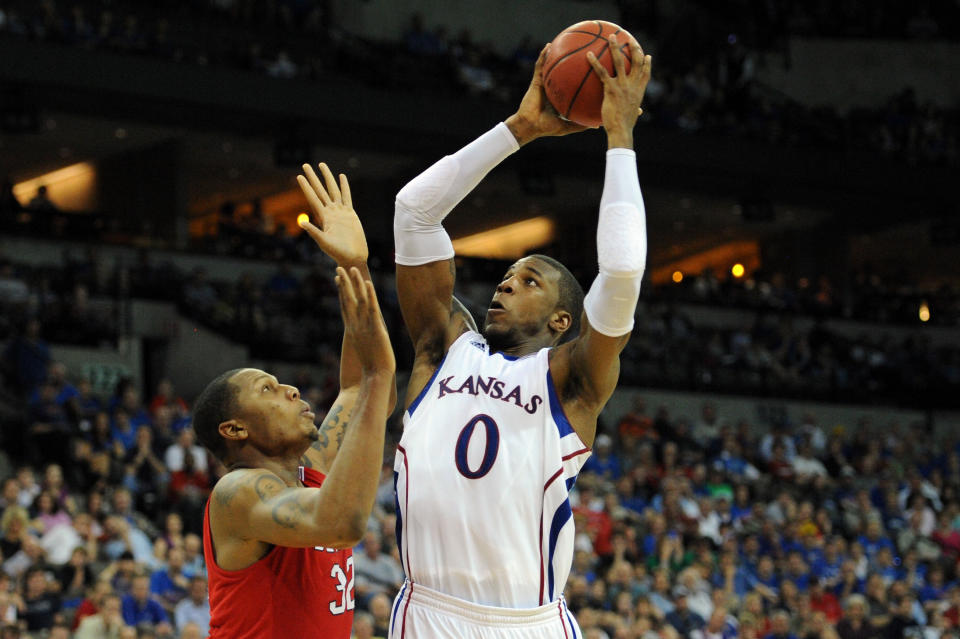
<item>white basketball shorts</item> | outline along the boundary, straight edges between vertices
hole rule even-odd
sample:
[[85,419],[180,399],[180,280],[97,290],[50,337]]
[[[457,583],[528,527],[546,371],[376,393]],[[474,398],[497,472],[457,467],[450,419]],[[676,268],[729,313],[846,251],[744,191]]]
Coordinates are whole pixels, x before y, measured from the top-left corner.
[[421,585],[407,581],[395,599],[391,615],[389,639],[583,639],[582,634],[573,616],[568,610],[563,599],[536,608],[524,609],[501,608],[476,604],[432,590]]

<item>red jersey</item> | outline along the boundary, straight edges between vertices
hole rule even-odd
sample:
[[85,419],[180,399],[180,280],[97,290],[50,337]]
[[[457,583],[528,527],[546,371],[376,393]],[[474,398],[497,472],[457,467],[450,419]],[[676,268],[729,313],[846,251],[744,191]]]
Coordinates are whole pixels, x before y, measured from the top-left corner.
[[[210,524],[208,500],[205,510],[203,535],[204,553],[208,574],[211,615],[209,639],[340,639],[350,638],[354,611],[354,581],[352,549],[294,548],[275,546],[262,558],[247,568],[233,571],[220,569],[215,562]],[[320,487],[325,476],[311,469],[302,468],[301,477],[305,486]]]

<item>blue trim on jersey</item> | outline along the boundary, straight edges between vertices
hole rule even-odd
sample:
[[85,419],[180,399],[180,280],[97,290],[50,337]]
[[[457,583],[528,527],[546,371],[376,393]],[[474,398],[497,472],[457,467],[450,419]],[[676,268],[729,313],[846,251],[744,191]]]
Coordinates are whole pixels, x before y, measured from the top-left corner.
[[572,517],[572,511],[570,506],[569,499],[565,499],[563,503],[559,506],[553,517],[550,530],[548,546],[548,595],[551,601],[553,600],[554,588],[554,583],[553,560],[559,535],[563,527]]
[[569,493],[571,489],[572,489],[577,479],[577,475],[573,477],[568,478],[565,480],[566,486],[566,488]]
[[412,417],[413,414],[419,404],[424,398],[438,375],[446,359],[446,353],[443,358],[430,378],[416,398],[411,404],[407,411],[408,415]]
[[576,630],[576,627],[568,609],[564,602],[564,610],[568,619],[568,622],[574,639],[578,639],[578,634]]
[[549,367],[547,373],[547,384],[551,414],[559,432],[560,439],[575,432],[565,414],[557,394]]
[[400,561],[405,573],[407,572],[407,567],[403,565],[403,560],[402,529],[402,513],[399,502],[399,498],[397,490],[398,478],[398,472],[394,471],[393,476],[396,520],[395,521],[395,532],[397,547],[400,552]]
[[389,636],[393,636],[393,630],[397,613],[399,612],[400,605],[403,601],[404,594],[407,586],[407,582],[405,582],[401,590],[394,603],[393,611],[391,615],[391,620],[389,626]]

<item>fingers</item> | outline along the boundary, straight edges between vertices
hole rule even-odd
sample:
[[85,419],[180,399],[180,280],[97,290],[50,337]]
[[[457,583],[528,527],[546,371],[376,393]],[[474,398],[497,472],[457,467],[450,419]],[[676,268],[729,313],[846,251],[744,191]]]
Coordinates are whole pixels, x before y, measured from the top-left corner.
[[647,54],[643,59],[643,72],[648,78],[652,76],[652,55]]
[[367,295],[371,306],[371,310],[376,313],[380,314],[379,304],[376,295],[375,288],[373,282],[369,280],[365,280],[364,284],[367,291]]
[[341,173],[339,176],[342,199],[343,204],[352,209],[352,198],[349,184],[346,175]]
[[597,59],[593,52],[591,51],[586,54],[588,63],[590,64],[594,71],[599,77],[601,81],[605,83],[610,77],[606,69]]
[[328,245],[327,239],[323,231],[308,220],[298,221],[299,225],[317,244],[320,248],[326,252]]
[[337,266],[335,279],[338,289],[342,313],[345,323],[351,323],[356,329],[363,326],[372,318],[381,318],[373,282],[365,279],[358,268],[352,266],[349,271]]
[[[318,195],[316,190],[307,179],[302,175],[297,175],[297,181],[312,210],[319,215],[325,205]],[[304,168],[305,173],[309,169],[308,165],[304,165],[305,169]],[[312,170],[309,171],[312,175]],[[315,174],[313,177],[316,178]]]
[[541,73],[550,45],[548,42],[542,49],[535,64],[534,77],[539,77]]
[[610,53],[614,66],[616,76],[621,77],[626,74],[624,57],[617,39],[616,35],[611,34],[608,38]]
[[318,166],[323,176],[326,186],[326,188],[333,202],[342,202],[340,190],[334,177],[328,166],[322,162]]
[[355,267],[351,267],[349,273],[351,281],[352,287],[355,293],[359,309],[364,311],[370,302],[368,290],[366,286],[366,282],[363,278],[359,270]]
[[355,290],[346,270],[338,266],[336,269],[335,281],[338,288],[338,294],[340,299],[341,311],[345,320],[349,317],[353,317],[357,304],[357,299]]
[[632,69],[642,69],[644,62],[644,53],[639,43],[631,42],[630,45],[630,53]]
[[311,166],[305,163],[302,167],[303,172],[310,185],[316,193],[319,200],[325,205],[329,205],[332,201],[332,200]]

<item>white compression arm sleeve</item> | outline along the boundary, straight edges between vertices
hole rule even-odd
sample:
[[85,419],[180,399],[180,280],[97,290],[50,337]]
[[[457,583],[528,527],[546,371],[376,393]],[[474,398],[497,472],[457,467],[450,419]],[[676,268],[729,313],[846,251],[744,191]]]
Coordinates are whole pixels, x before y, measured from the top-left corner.
[[453,155],[445,156],[402,188],[396,197],[394,222],[395,260],[398,265],[415,266],[451,258],[455,255],[452,242],[441,225],[444,218],[465,196],[471,192],[487,173],[519,148],[518,142],[505,124],[501,123]]
[[647,245],[645,210],[637,174],[635,152],[629,149],[616,148],[607,151],[604,191],[601,200],[597,233],[599,272],[584,300],[584,308],[591,327],[603,334],[612,337],[624,336],[633,329],[635,311],[646,261]]

